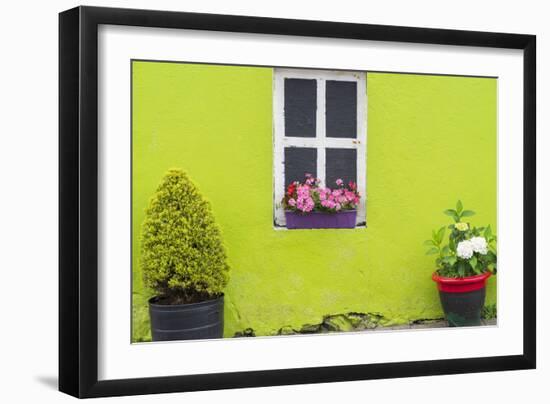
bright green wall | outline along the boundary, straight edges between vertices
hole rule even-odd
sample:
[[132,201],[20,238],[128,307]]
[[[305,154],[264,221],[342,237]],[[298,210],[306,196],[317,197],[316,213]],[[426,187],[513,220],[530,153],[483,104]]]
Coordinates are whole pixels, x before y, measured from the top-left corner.
[[[472,223],[496,225],[496,80],[490,79],[394,74],[368,73],[367,216],[368,228],[349,230],[274,230],[272,216],[272,68],[262,68],[143,62],[133,62],[133,254],[134,305],[133,340],[149,339],[146,300],[150,293],[143,288],[139,271],[139,233],[146,205],[164,173],[170,168],[179,167],[186,170],[212,205],[215,216],[221,227],[232,271],[226,294],[225,336],[250,327],[259,335],[272,334],[285,325],[298,329],[303,325],[321,323],[323,315],[353,312],[377,312],[384,316],[388,324],[442,317],[436,287],[430,279],[434,258],[424,255],[423,241],[430,236],[431,229],[444,225],[447,218],[440,212],[461,198],[467,208],[477,210]],[[496,294],[494,278],[490,284],[487,303],[495,302]]]

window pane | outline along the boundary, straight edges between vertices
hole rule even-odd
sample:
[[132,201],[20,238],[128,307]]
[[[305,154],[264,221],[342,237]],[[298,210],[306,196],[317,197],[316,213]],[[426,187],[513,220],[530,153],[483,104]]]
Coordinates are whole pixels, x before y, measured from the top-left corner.
[[313,176],[317,176],[316,168],[317,164],[317,149],[313,148],[306,148],[290,147],[284,149],[285,181],[285,189],[291,183],[295,181],[303,182],[306,173],[312,174]]
[[326,148],[326,185],[331,188],[335,187],[335,181],[340,177],[346,185],[351,181],[356,182],[357,180],[357,149],[336,149]]
[[284,105],[285,127],[285,136],[298,137],[316,137],[316,121],[317,95],[316,80],[312,79],[292,79],[286,78],[284,82]]
[[338,138],[357,138],[357,82],[337,81],[328,80],[326,83],[326,136]]

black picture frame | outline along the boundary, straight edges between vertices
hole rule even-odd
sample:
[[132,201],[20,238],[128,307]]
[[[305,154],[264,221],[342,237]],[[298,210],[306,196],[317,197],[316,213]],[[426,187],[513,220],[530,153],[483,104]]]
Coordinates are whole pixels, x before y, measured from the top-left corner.
[[[525,369],[533,369],[536,365],[536,223],[535,219],[536,197],[536,36],[530,35],[419,28],[318,21],[144,10],[88,7],[77,7],[59,14],[59,390],[77,397],[96,397],[314,383]],[[523,355],[472,358],[290,369],[98,381],[98,136],[98,28],[99,24],[169,28],[383,41],[518,49],[523,50],[524,71],[523,82],[523,181],[524,224],[523,247]]]

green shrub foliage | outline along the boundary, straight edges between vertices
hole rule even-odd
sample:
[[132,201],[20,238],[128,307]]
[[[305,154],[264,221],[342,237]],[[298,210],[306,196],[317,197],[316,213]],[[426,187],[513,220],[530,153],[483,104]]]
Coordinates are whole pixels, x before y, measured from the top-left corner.
[[202,197],[197,188],[185,173],[179,169],[171,169],[165,175],[150,202],[142,228],[141,246],[142,250],[141,266],[145,284],[156,291],[158,296],[173,304],[188,303],[211,299],[220,295],[227,283],[229,267],[226,261],[226,253],[222,243],[220,231],[214,220],[209,203]]

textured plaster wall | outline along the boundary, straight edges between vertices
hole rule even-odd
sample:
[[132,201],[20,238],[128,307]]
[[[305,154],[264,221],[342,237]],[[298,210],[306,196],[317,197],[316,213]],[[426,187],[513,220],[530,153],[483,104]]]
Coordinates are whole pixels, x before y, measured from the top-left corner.
[[[423,243],[433,229],[447,223],[447,217],[440,212],[461,198],[467,208],[477,210],[471,223],[496,225],[496,101],[497,81],[493,79],[369,73],[367,77],[368,101],[367,184],[367,228],[348,230],[273,230],[272,211],[272,69],[145,62],[133,62],[133,340],[149,340],[146,299],[151,293],[143,289],[139,267],[139,233],[146,205],[165,171],[174,166],[187,171],[210,202],[222,230],[232,270],[226,293],[225,337],[251,327],[257,335],[273,334],[283,327],[299,329],[305,324],[321,324],[323,316],[352,312],[381,314],[386,325],[442,317],[436,289],[430,278],[434,257],[424,255]],[[495,278],[489,284],[487,304],[496,302]]]

